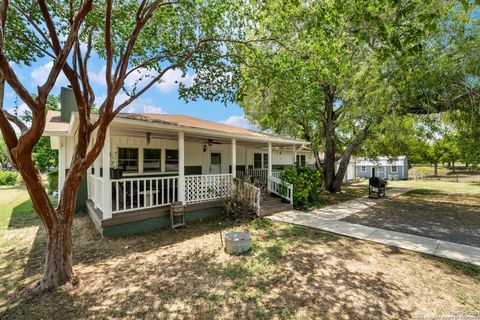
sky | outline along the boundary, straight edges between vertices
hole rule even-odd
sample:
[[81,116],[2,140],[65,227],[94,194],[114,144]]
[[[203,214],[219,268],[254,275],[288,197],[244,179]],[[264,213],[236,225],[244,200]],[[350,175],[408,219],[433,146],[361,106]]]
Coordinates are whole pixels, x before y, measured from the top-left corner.
[[[178,96],[178,82],[182,82],[187,85],[191,84],[195,76],[193,73],[187,73],[183,78],[180,70],[171,70],[165,74],[163,82],[157,84],[151,88],[143,95],[126,108],[123,112],[148,113],[185,114],[209,120],[247,128],[254,128],[244,117],[243,109],[234,103],[226,106],[222,103],[200,100],[187,103]],[[37,86],[43,84],[53,64],[52,59],[44,58],[27,67],[16,65],[12,66],[20,80],[30,92],[35,93]],[[89,63],[89,75],[96,97],[98,106],[105,96],[106,87],[105,80],[105,62],[97,57],[92,57]],[[11,89],[7,88],[5,96],[5,106],[10,112],[17,106],[20,114],[27,109],[26,105],[19,99]],[[61,87],[70,84],[62,72],[58,78],[55,87],[52,91],[51,95],[59,95]],[[126,94],[120,92],[116,100],[117,105],[126,99]],[[127,78],[126,83],[131,85],[134,79]]]

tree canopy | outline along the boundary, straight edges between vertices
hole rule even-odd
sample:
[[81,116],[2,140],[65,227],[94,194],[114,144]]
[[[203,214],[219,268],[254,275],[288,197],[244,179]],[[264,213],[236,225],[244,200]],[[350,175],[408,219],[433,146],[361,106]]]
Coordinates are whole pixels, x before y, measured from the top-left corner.
[[[247,62],[241,67],[239,103],[245,109],[247,117],[262,128],[310,140],[315,154],[319,151],[324,157],[318,156],[317,161],[324,171],[326,190],[338,191],[351,155],[357,154],[365,140],[374,132],[395,132],[395,126],[406,113],[426,114],[454,109],[466,110],[473,105],[478,106],[478,46],[480,42],[478,21],[470,17],[477,8],[472,4],[460,5],[454,1],[383,1],[372,3],[345,0],[308,3],[292,3],[272,5],[266,11],[258,29],[261,33],[272,35],[280,40],[281,45],[264,45],[255,53],[245,54]],[[337,155],[342,156],[337,173],[334,165]],[[415,122],[418,118],[409,118]]]

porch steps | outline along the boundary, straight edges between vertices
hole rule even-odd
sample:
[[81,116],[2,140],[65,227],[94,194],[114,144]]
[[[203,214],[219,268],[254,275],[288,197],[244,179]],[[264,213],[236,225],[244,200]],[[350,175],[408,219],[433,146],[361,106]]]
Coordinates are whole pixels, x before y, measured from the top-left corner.
[[260,216],[262,217],[270,215],[276,213],[284,211],[291,210],[292,209],[292,205],[288,203],[283,202],[281,198],[274,196],[266,194],[264,194],[261,199],[260,204],[261,209],[260,212]]

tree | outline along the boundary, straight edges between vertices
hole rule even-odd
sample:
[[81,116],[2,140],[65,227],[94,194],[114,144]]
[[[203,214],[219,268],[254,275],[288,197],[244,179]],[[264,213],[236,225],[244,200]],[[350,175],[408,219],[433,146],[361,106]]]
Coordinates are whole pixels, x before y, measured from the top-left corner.
[[[464,102],[477,92],[477,81],[458,87],[458,83],[465,84],[472,74],[464,65],[478,63],[474,51],[468,51],[467,42],[474,48],[478,47],[478,27],[467,19],[473,9],[469,7],[463,10],[454,2],[421,1],[368,3],[353,1],[321,1],[302,5],[295,2],[272,7],[265,15],[262,27],[264,32],[281,38],[285,46],[264,46],[263,50],[247,57],[247,67],[242,68],[239,100],[249,119],[259,124],[261,128],[289,134],[311,141],[318,167],[320,159],[316,152],[324,149],[323,167],[326,191],[339,192],[350,158],[373,132],[381,130],[383,121],[410,113],[427,114],[465,106]],[[442,51],[446,41],[454,45],[447,51]],[[336,155],[341,155],[337,172],[335,166]],[[434,86],[431,79],[432,74],[436,77]],[[462,64],[462,72],[458,72],[458,66]],[[461,54],[464,59],[453,59]],[[445,74],[449,75],[446,85]],[[429,93],[426,100],[424,92]],[[432,64],[432,59],[439,64]]]
[[[351,156],[368,136],[376,124],[393,111],[394,91],[388,80],[394,73],[398,72],[396,50],[413,50],[417,39],[410,40],[403,44],[396,43],[399,37],[406,37],[411,33],[421,34],[427,24],[434,23],[435,14],[427,19],[422,14],[433,11],[432,3],[415,3],[409,8],[389,3],[369,4],[366,9],[363,3],[352,1],[323,1],[305,5],[292,4],[286,10],[283,5],[272,9],[264,22],[263,27],[266,33],[281,37],[287,48],[265,46],[263,53],[252,56],[250,65],[261,65],[261,68],[243,68],[240,103],[245,108],[248,119],[258,122],[260,127],[304,138],[311,142],[317,161],[317,167],[323,167],[325,189],[331,192],[339,191]],[[341,155],[337,172],[335,166],[337,154]],[[321,164],[318,152],[322,148],[324,156]],[[403,29],[395,29],[395,24],[403,24]]]
[[[33,149],[32,153],[33,159],[37,168],[42,173],[46,173],[49,169],[53,168],[58,167],[58,151],[51,148],[51,143],[49,137],[41,137],[38,142]],[[50,95],[47,99],[46,106],[47,110],[58,111],[60,107],[60,97]],[[33,119],[31,113],[27,110],[25,114],[19,115],[18,112],[18,107],[15,111],[15,115],[20,118],[24,122],[29,122]]]
[[32,152],[32,156],[36,166],[41,173],[46,173],[49,169],[58,167],[58,151],[51,148],[50,138],[46,137],[42,137],[39,141],[35,146]]
[[0,169],[4,169],[8,167],[10,163],[9,160],[9,158],[7,148],[2,138],[0,136]]
[[[47,237],[47,248],[44,275],[35,287],[37,291],[56,287],[68,282],[77,282],[72,266],[72,222],[77,194],[83,176],[102,150],[108,126],[115,116],[159,81],[170,70],[195,71],[197,76],[192,91],[211,99],[220,99],[228,94],[231,64],[228,60],[228,52],[236,46],[245,44],[243,31],[244,21],[250,15],[239,2],[188,0],[183,1],[131,0],[118,2],[85,0],[80,2],[70,1],[57,1],[53,4],[40,0],[33,3],[1,1],[0,67],[0,127],[13,165],[23,177],[34,208],[46,229]],[[70,84],[76,99],[79,121],[74,152],[57,207],[53,207],[44,188],[40,174],[32,158],[33,150],[41,138],[45,125],[48,97],[60,72],[64,73]],[[34,96],[28,92],[11,66],[11,62],[26,64],[40,56],[52,58],[53,66]],[[92,116],[95,95],[88,76],[89,59],[94,51],[106,61],[106,97],[98,106],[98,115]],[[18,117],[7,113],[3,106],[3,95],[5,83],[15,92],[31,111],[32,120],[29,128]],[[128,98],[124,101],[116,101],[117,94],[122,90],[127,91]],[[22,131],[21,137],[17,138],[12,123],[16,124]]]

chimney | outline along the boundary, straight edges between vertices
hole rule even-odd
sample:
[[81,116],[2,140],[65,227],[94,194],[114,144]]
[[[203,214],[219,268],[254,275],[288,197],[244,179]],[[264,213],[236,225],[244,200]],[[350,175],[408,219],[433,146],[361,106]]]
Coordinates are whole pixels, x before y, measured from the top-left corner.
[[70,118],[73,111],[77,111],[77,106],[75,98],[73,91],[70,87],[61,87],[60,100],[61,121],[68,122],[70,121]]

